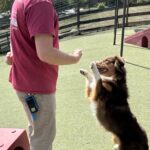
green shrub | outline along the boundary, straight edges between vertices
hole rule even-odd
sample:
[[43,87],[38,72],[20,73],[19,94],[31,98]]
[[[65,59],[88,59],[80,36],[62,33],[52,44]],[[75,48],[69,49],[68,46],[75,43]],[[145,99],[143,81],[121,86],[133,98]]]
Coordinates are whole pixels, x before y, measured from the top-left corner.
[[98,3],[97,6],[98,9],[102,9],[106,8],[105,4],[103,3]]

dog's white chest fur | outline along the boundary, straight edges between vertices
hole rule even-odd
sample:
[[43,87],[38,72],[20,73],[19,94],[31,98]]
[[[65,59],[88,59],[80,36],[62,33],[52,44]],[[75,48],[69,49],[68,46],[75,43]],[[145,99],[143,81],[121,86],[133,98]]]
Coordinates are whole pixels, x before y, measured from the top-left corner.
[[91,102],[90,105],[91,110],[94,117],[96,117],[97,107],[96,103],[95,102]]

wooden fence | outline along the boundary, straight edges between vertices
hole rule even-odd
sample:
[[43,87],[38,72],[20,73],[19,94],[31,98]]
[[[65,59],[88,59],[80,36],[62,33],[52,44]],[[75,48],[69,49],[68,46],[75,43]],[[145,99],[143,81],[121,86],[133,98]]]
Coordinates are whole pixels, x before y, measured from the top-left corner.
[[9,34],[9,16],[7,16],[5,17],[0,19],[0,53],[5,53],[9,51],[10,49]]
[[[79,7],[75,10],[74,14],[66,13],[63,17],[60,13],[59,20],[59,35],[60,39],[66,37],[66,36],[82,34],[82,33],[96,31],[106,30],[114,27],[115,9],[115,7],[107,8],[103,9],[90,8],[92,9],[82,9],[80,5],[77,6]],[[146,3],[130,5],[128,11],[128,19],[126,23],[126,26],[130,26],[141,25],[150,24],[150,2]],[[8,30],[9,24],[9,20],[10,19],[6,18],[2,20],[0,18],[0,31],[5,31],[1,33],[0,34],[0,53],[8,50],[9,48],[9,34]],[[120,6],[118,18],[119,16],[119,25],[117,26],[121,27],[122,25],[122,18],[123,10]],[[3,30],[5,29],[6,31]]]
[[[59,30],[60,36],[60,38],[62,38],[69,35],[77,34],[81,34],[85,32],[98,31],[102,30],[106,30],[114,27],[115,11],[115,7],[110,7],[112,8],[106,8],[102,10],[98,9],[92,10],[92,9],[85,11],[87,10],[82,10],[80,9],[79,13],[78,13],[71,15],[68,14],[68,16],[60,17],[59,19],[60,27],[59,25],[60,32]],[[126,22],[126,26],[131,27],[129,26],[141,25],[150,24],[150,3],[140,3],[142,4],[131,5],[129,6],[128,15],[128,22]],[[117,26],[121,27],[122,25],[122,18],[123,10],[121,7],[119,10],[119,17],[118,15],[119,21],[119,25]]]
[[5,53],[9,51],[10,49],[10,44],[9,35],[9,31],[4,31],[6,32],[0,33],[0,53]]

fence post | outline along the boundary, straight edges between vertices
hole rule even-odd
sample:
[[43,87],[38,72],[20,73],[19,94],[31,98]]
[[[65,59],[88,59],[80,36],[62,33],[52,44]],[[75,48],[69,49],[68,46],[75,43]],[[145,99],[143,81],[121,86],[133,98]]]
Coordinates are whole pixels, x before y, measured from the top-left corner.
[[118,8],[119,10],[118,6],[119,8],[118,4],[118,0],[115,0],[115,14],[114,27],[114,41],[113,45],[116,45],[116,37],[118,25]]
[[123,3],[123,15],[122,28],[122,34],[121,43],[120,56],[123,56],[123,51],[124,43],[124,39],[125,25],[125,21],[126,17],[125,19],[126,15],[127,1],[128,0],[124,0]]
[[90,12],[91,1],[89,0],[88,4],[89,10]]
[[127,4],[126,8],[127,6],[126,11],[126,28],[128,26],[128,22],[129,10],[129,0],[127,0],[127,2],[126,6]]
[[80,35],[81,34],[80,31],[80,0],[77,0],[77,34]]

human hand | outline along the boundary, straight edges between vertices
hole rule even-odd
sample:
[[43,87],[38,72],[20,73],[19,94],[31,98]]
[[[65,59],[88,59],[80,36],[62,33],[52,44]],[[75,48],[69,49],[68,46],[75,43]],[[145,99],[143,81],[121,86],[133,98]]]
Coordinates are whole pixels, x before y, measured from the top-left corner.
[[4,60],[6,64],[11,65],[12,65],[13,62],[12,57],[13,57],[11,52],[8,52],[6,55]]
[[81,49],[78,49],[73,52],[73,55],[75,59],[76,64],[78,61],[79,63],[80,58],[82,57],[82,53]]

